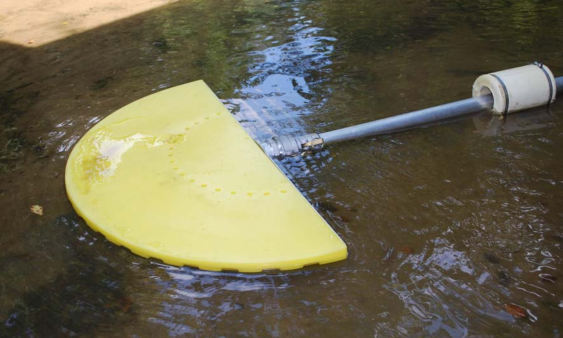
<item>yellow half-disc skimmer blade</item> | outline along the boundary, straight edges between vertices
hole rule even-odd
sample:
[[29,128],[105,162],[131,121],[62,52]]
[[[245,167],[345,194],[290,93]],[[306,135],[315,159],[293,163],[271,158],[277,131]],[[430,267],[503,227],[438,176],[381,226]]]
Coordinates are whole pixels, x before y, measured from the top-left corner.
[[70,155],[66,169],[67,193],[75,209],[93,229],[102,233],[113,243],[124,246],[140,256],[157,258],[169,264],[191,266],[206,270],[237,270],[243,272],[256,272],[272,269],[290,270],[313,264],[324,264],[344,259],[348,256],[345,244],[286,177],[245,132],[204,82],[198,81],[159,92],[132,103],[110,115],[91,129],[77,144]]

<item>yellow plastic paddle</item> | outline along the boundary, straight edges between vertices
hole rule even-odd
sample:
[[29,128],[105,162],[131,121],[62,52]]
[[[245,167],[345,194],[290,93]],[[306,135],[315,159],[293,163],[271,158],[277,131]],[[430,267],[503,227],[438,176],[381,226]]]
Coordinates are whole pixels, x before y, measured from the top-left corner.
[[113,243],[124,246],[140,256],[157,258],[169,264],[191,266],[206,270],[237,270],[243,272],[256,272],[273,269],[288,270],[314,264],[325,264],[347,258],[346,245],[286,177],[255,143],[221,103],[204,82],[198,81],[162,91],[134,102],[110,115],[87,132],[71,152],[66,169],[66,186],[68,195],[76,211],[93,229],[102,233]]

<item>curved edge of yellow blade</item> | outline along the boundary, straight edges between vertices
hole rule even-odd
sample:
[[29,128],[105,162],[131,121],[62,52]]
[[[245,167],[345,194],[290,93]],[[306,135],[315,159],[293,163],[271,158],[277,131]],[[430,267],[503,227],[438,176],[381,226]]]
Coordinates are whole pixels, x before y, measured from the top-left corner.
[[299,260],[295,260],[290,262],[282,261],[259,265],[251,263],[237,263],[232,265],[219,262],[176,257],[173,255],[167,255],[160,252],[150,250],[146,248],[127,241],[122,238],[118,238],[98,227],[85,216],[77,205],[69,198],[76,212],[87,224],[91,228],[97,232],[101,233],[106,239],[114,244],[127,248],[133,253],[144,258],[158,259],[167,264],[181,267],[185,266],[208,271],[237,271],[243,273],[257,273],[265,271],[274,270],[287,271],[301,269],[308,266],[323,265],[333,263],[347,259],[348,254],[346,245],[345,244],[339,249],[332,252],[321,254],[317,256],[305,257]]
[[[277,259],[268,261],[248,260],[233,261],[228,259],[203,259],[184,254],[174,254],[135,242],[117,233],[115,229],[103,224],[97,224],[93,219],[101,220],[95,208],[87,204],[84,208],[80,205],[86,203],[79,193],[79,189],[72,184],[74,171],[70,168],[77,155],[76,149],[84,139],[84,136],[75,146],[67,162],[65,179],[67,194],[78,215],[83,218],[90,227],[103,235],[111,242],[117,245],[126,247],[132,252],[142,257],[159,259],[165,263],[177,266],[188,266],[211,271],[236,271],[254,273],[266,270],[290,270],[299,269],[309,265],[326,264],[346,259],[348,255],[346,245],[303,196],[298,191],[291,181],[287,178],[269,157],[261,152],[260,161],[265,157],[269,165],[263,168],[271,171],[270,167],[274,167],[277,171],[287,182],[298,193],[294,199],[298,199],[302,205],[307,204],[310,209],[308,219],[318,224],[325,223],[324,236],[333,243],[315,252],[309,252],[305,255],[295,256],[290,259]],[[213,99],[216,103],[212,103],[213,109],[221,109],[225,110],[231,122],[230,128],[242,131],[246,139],[250,139],[244,130],[220,102],[203,81],[197,81],[192,83],[172,88],[153,94],[138,100],[118,110],[114,114],[126,108],[135,106],[139,110],[143,100],[148,103],[148,98],[158,101],[157,98],[177,99],[178,103],[185,103],[186,98],[178,98],[178,94],[186,94],[179,91],[181,86],[185,88],[192,86],[197,93],[195,101],[201,100],[207,104]],[[262,151],[252,140],[251,152]],[[186,114],[183,108],[178,114]],[[291,245],[288,245],[288,250],[291,250]],[[105,122],[106,118],[99,123]],[[169,109],[179,109],[173,107]],[[236,127],[232,125],[233,121]],[[170,94],[175,90],[174,94]]]

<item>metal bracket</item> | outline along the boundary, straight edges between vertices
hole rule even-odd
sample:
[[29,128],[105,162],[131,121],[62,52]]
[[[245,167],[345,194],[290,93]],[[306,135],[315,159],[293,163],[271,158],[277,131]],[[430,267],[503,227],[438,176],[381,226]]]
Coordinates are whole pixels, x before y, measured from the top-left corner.
[[268,156],[275,158],[300,155],[311,152],[318,151],[323,148],[324,141],[317,133],[298,136],[285,136],[275,137],[261,144],[262,148]]

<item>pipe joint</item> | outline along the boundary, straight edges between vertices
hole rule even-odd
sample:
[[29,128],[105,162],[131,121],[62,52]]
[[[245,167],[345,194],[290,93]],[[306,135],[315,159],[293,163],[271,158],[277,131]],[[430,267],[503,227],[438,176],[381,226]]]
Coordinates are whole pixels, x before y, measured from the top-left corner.
[[274,158],[279,158],[289,156],[303,155],[304,153],[308,153],[318,151],[323,148],[324,141],[318,134],[314,133],[300,136],[281,136],[270,139],[261,144],[262,148],[267,155]]

